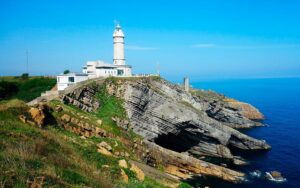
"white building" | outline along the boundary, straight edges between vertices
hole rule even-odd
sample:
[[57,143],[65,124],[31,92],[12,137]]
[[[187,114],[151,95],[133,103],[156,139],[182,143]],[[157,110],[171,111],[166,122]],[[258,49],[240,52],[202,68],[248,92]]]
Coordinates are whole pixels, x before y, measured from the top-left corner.
[[130,65],[126,65],[125,63],[124,42],[124,34],[119,24],[118,24],[115,29],[113,35],[114,56],[113,57],[113,65],[100,60],[98,61],[88,61],[84,67],[83,68],[83,73],[89,74],[89,78],[101,77],[116,76],[124,77],[128,77],[132,76],[132,72],[131,71],[132,67]]
[[87,74],[89,79],[91,78],[104,77],[113,76],[117,76],[117,67],[111,64],[108,64],[103,61],[89,61],[85,64],[87,65],[83,67],[83,73]]
[[116,66],[117,66],[117,76],[123,76],[127,77],[132,75],[131,71],[132,67],[130,65],[126,65],[125,62],[124,43],[124,34],[119,24],[117,24],[113,34],[114,52],[113,64]]
[[88,75],[83,73],[69,73],[67,74],[62,74],[57,76],[57,87],[58,91],[64,90],[65,89],[70,86],[82,81],[84,81],[88,79]]
[[100,60],[96,61],[88,61],[85,66],[83,66],[82,73],[71,73],[57,76],[57,80],[58,90],[63,90],[69,86],[88,79],[102,77],[116,76],[121,77],[128,77],[132,76],[131,66],[125,64],[124,41],[124,34],[119,24],[117,24],[113,34],[113,43],[114,49],[113,64],[109,64],[104,62]]

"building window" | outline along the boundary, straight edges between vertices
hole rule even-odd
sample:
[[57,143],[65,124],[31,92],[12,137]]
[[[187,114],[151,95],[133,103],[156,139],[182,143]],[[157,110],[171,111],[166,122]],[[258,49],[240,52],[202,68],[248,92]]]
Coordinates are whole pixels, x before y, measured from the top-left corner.
[[124,74],[124,71],[122,70],[117,70],[117,75],[120,76]]
[[75,81],[74,77],[69,77],[68,80],[69,82],[74,83],[74,79]]

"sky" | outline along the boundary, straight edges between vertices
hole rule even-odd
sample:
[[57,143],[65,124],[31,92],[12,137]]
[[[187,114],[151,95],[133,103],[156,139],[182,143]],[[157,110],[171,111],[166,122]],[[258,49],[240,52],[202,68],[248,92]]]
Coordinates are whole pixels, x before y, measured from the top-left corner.
[[189,76],[192,81],[203,80],[241,78],[288,77],[300,76],[300,1],[294,0],[174,0],[153,0],[149,1],[143,0],[75,0],[25,0],[0,0],[0,76],[9,75],[19,75],[26,72],[27,52],[28,50],[28,68],[30,75],[57,75],[68,69],[78,73],[87,60],[103,60],[112,64],[113,52],[112,34],[116,23],[120,23],[125,35],[125,53],[126,63],[132,65],[134,73],[156,73],[159,66],[162,76],[170,80],[179,81],[185,76]]

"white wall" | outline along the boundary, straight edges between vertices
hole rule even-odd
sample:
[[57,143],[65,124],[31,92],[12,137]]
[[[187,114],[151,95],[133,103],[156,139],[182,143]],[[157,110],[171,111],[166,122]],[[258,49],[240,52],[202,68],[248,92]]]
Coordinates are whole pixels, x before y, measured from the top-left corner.
[[[88,76],[78,75],[79,76],[75,75],[59,75],[61,76],[57,76],[57,87],[58,91],[64,90],[65,89],[70,86],[79,82],[80,82],[84,81],[88,79]],[[74,82],[69,82],[69,77],[74,77]]]
[[88,76],[75,76],[75,83],[76,83],[87,80],[88,78]]
[[117,70],[115,69],[96,69],[96,76],[99,77],[104,77],[113,76],[117,76]]
[[117,65],[125,65],[125,61],[124,46],[124,37],[114,37],[114,64]]

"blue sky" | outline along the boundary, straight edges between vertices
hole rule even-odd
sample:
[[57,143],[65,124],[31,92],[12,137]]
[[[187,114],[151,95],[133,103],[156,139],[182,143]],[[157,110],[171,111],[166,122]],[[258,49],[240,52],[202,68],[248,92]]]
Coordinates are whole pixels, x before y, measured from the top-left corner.
[[113,54],[112,47],[112,34],[116,21],[120,22],[126,36],[125,40],[126,48],[125,54],[127,63],[133,66],[135,73],[154,73],[159,62],[162,75],[171,80],[179,80],[187,74],[193,80],[239,78],[272,77],[281,77],[300,76],[300,2],[295,0],[284,1],[274,0],[201,0],[175,0],[169,1],[165,0],[137,1],[133,0],[95,1],[79,0],[75,1],[49,0],[30,0],[22,1],[12,0],[6,1],[0,0],[0,75],[19,75],[26,71],[26,50],[29,50],[29,72],[33,75],[55,75],[66,69],[79,72],[86,61],[101,59],[111,63]]

